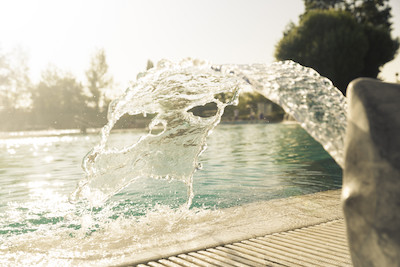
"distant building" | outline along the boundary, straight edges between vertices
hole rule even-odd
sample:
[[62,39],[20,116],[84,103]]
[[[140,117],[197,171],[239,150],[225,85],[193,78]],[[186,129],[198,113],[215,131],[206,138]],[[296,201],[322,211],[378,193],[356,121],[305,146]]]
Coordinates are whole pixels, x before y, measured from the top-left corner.
[[257,103],[257,117],[261,119],[268,117],[273,115],[273,104],[271,103]]

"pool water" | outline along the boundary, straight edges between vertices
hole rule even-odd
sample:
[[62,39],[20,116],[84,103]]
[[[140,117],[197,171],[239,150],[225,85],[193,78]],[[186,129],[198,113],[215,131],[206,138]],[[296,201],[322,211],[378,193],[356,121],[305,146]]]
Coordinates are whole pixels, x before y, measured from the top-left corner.
[[[73,205],[68,202],[68,197],[84,174],[80,167],[83,156],[100,140],[98,134],[56,134],[40,136],[22,135],[0,139],[0,265],[25,264],[109,264],[125,253],[132,253],[155,244],[170,241],[171,236],[182,239],[196,237],[196,229],[203,227],[207,220],[219,221],[220,210],[250,203],[340,188],[342,183],[341,169],[329,155],[297,124],[248,124],[244,125],[218,125],[207,140],[208,148],[200,157],[203,168],[194,174],[194,197],[191,211],[182,211],[187,198],[187,187],[182,182],[150,179],[139,179],[111,198],[104,207],[92,209],[82,204]],[[116,147],[123,147],[135,143],[144,132],[143,130],[128,130],[111,133],[110,144]],[[172,234],[179,230],[181,234]]]
[[[219,125],[207,140],[208,148],[202,155],[200,159],[203,166],[202,170],[196,172],[194,176],[194,188],[195,196],[193,202],[193,207],[214,208],[225,208],[258,201],[304,194],[333,189],[341,188],[342,178],[341,169],[323,149],[320,144],[316,142],[297,124],[250,124],[246,125]],[[166,204],[176,208],[187,201],[186,186],[180,182],[169,182],[151,179],[141,179],[113,198],[122,200],[128,198],[133,203],[140,203],[146,208],[155,204]],[[118,135],[117,139],[123,139]]]

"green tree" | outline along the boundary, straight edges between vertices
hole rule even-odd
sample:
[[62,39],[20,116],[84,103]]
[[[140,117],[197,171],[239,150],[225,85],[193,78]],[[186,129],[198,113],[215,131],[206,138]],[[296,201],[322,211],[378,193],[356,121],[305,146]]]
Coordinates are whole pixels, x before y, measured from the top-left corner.
[[319,9],[323,9],[323,10],[335,8],[340,8],[344,6],[345,2],[344,0],[304,0],[305,10],[306,13],[311,10]]
[[149,59],[148,59],[146,67],[146,70],[148,70],[154,67],[154,63]]
[[389,5],[389,0],[308,0],[304,0],[306,8],[306,13],[313,9],[325,9],[334,8],[338,10],[344,10],[351,13],[359,24],[363,26],[363,30],[368,40],[366,55],[364,57],[364,67],[361,76],[377,78],[381,67],[387,62],[393,59],[399,46],[399,40],[391,38],[391,8]]
[[19,109],[22,110],[29,109],[31,103],[30,98],[30,93],[31,83],[29,77],[29,69],[27,65],[28,54],[21,48],[17,47],[8,53],[0,53],[0,93],[1,97],[0,106],[8,112],[12,112]]
[[31,83],[29,77],[29,70],[27,66],[27,54],[21,47],[17,47],[6,53],[0,53],[0,130],[21,130],[29,120],[28,115],[31,105],[31,97],[30,93],[31,87]]
[[9,77],[8,72],[9,74],[9,68],[6,55],[2,53],[0,53],[0,110],[5,110],[10,104],[9,105],[8,93],[8,89],[10,85]]
[[109,101],[105,96],[105,91],[112,86],[113,80],[111,76],[108,72],[108,65],[106,59],[106,55],[104,49],[98,49],[94,55],[91,60],[89,69],[86,71],[87,87],[90,93],[91,99],[88,104],[93,106],[94,110],[98,113],[102,112],[102,109],[108,105]]
[[46,128],[50,127],[55,128],[76,128],[80,126],[75,120],[77,116],[81,116],[85,111],[85,101],[87,97],[84,96],[83,87],[71,73],[63,73],[54,67],[50,67],[42,73],[42,78],[40,82],[36,87],[33,94],[33,111],[35,115],[36,124],[42,128]]
[[306,13],[301,20],[299,26],[293,28],[285,37],[281,39],[276,48],[275,57],[279,60],[291,59],[303,65],[312,67],[322,75],[330,78],[335,85],[341,90],[345,90],[348,82],[355,78],[360,76],[364,67],[363,62],[367,49],[365,45],[367,42],[367,38],[363,32],[362,28],[348,12],[328,10],[313,10]]
[[382,66],[387,62],[393,59],[399,46],[399,40],[391,38],[390,8],[386,0],[347,1],[343,0],[304,0],[305,6],[305,13],[300,16],[299,26],[293,24],[285,30],[283,38],[278,42],[275,52],[275,57],[279,60],[291,59],[303,65],[316,69],[320,74],[329,78],[343,93],[351,80],[360,76],[376,78]]
[[391,25],[390,19],[391,17],[391,8],[389,5],[389,0],[304,0],[305,9],[305,13],[315,9],[324,10],[331,9],[340,10],[344,10],[350,12],[356,19],[358,23],[363,24],[369,24],[376,27],[384,28],[390,31]]
[[376,27],[370,24],[366,24],[364,27],[364,32],[368,40],[368,48],[366,53],[364,57],[364,67],[361,76],[368,77],[376,78],[380,72],[380,68],[386,63],[392,60],[397,53],[399,46],[399,39],[392,39],[389,31],[381,27]]
[[352,13],[359,23],[365,24],[390,31],[392,23],[390,21],[391,17],[391,8],[389,5],[389,0],[353,0],[349,1],[346,1],[344,5],[344,9]]

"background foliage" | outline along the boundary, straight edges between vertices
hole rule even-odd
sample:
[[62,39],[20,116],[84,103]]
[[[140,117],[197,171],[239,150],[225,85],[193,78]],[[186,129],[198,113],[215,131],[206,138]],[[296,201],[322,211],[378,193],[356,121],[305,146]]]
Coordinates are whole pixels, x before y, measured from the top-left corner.
[[113,85],[111,76],[108,71],[108,67],[104,50],[98,50],[93,56],[89,68],[86,73],[86,81],[82,83],[70,73],[61,71],[54,66],[50,66],[42,72],[41,79],[37,84],[33,84],[29,79],[28,73],[29,69],[26,65],[26,54],[20,50],[9,53],[0,53],[0,131],[34,130],[49,129],[79,128],[83,130],[88,127],[100,127],[106,123],[107,106],[110,101],[106,96],[106,91],[112,89]]
[[290,24],[284,33],[283,37],[276,46],[275,57],[279,60],[292,60],[316,70],[322,75],[327,77],[344,93],[349,82],[358,77],[368,77],[377,78],[381,67],[387,62],[393,59],[397,52],[399,45],[399,39],[391,37],[391,9],[387,0],[355,0],[351,1],[341,0],[304,0],[305,8],[305,13],[300,16],[299,25]]
[[[99,48],[93,55],[90,61],[89,67],[86,71],[84,82],[80,81],[70,73],[61,70],[54,66],[49,66],[43,71],[39,82],[35,85],[29,80],[28,71],[25,60],[27,56],[22,50],[17,50],[11,53],[0,53],[0,131],[42,130],[55,129],[80,129],[83,133],[88,128],[99,128],[106,124],[108,107],[111,100],[108,96],[114,86],[112,76],[109,71],[105,51]],[[228,107],[223,117],[225,121],[233,121],[235,110],[239,112],[236,120],[258,119],[255,115],[249,116],[257,111],[257,103],[270,103],[270,101],[255,93],[245,92],[240,97],[240,103],[238,107]],[[127,128],[146,127],[154,115],[143,116],[139,115],[133,116],[125,115],[116,123],[115,128]],[[192,110],[196,115],[205,117],[215,115],[217,106],[207,105]],[[275,104],[273,113],[267,120],[276,121],[283,118],[283,110]],[[154,67],[153,61],[148,60],[146,67],[147,70]]]

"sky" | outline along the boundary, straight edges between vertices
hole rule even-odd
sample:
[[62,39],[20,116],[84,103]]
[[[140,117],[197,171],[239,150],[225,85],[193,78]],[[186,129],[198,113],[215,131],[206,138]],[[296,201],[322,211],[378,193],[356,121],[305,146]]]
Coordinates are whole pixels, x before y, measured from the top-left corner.
[[[126,88],[135,78],[137,73],[145,70],[148,58],[154,62],[164,58],[176,61],[188,57],[201,58],[216,64],[234,63],[238,64],[269,63],[275,61],[273,56],[275,46],[289,22],[297,23],[299,15],[304,12],[303,0],[136,0],[14,0],[0,0],[0,51],[9,51],[15,47],[19,47],[29,55],[27,63],[30,69],[30,75],[33,82],[38,82],[42,71],[52,64],[63,70],[70,72],[83,82],[85,72],[89,67],[90,60],[97,49],[105,49],[110,71],[119,88]],[[395,73],[400,71],[400,52],[395,60],[385,65],[380,76],[385,80],[391,82],[395,81]],[[389,0],[392,8],[393,36],[400,36],[400,0]]]

